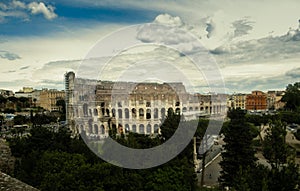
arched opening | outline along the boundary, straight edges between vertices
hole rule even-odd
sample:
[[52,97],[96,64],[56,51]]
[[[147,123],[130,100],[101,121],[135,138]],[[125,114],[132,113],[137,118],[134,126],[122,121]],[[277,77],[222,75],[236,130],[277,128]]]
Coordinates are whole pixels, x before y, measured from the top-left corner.
[[125,124],[125,133],[127,133],[131,130],[130,129],[128,124]]
[[88,121],[89,131],[90,134],[93,133],[93,125],[92,127],[93,120],[91,119]]
[[115,112],[116,112],[114,108],[112,110],[112,117],[115,117]]
[[195,111],[198,111],[200,109],[197,107],[195,107]]
[[141,107],[139,110],[139,116],[140,118],[144,118],[144,111]]
[[132,118],[136,118],[136,109],[134,108],[132,108]]
[[106,109],[106,116],[110,116],[110,112],[109,109]]
[[193,108],[191,107],[189,107],[189,111],[193,111]]
[[105,129],[104,125],[102,125],[100,126],[101,134],[105,134]]
[[200,111],[203,111],[205,109],[202,107],[200,107]]
[[94,116],[98,116],[98,111],[95,107],[94,112]]
[[76,107],[76,116],[79,117],[78,107],[77,109]]
[[154,127],[154,133],[158,133],[159,132],[159,128],[158,124],[155,124]]
[[205,107],[205,112],[208,113],[209,113],[208,108],[208,106]]
[[118,109],[118,118],[121,119],[122,117],[122,109]]
[[83,104],[83,112],[84,116],[87,116],[88,114],[88,106],[85,102],[85,104]]
[[92,109],[89,109],[89,116],[92,116]]
[[132,125],[132,132],[136,133],[136,125]]
[[147,134],[151,134],[151,125],[149,123],[146,128],[146,132]]
[[166,112],[165,108],[162,108],[161,111],[161,118],[164,119],[165,118]]
[[94,133],[97,134],[98,134],[98,125],[96,124],[94,124]]
[[141,134],[145,134],[145,131],[144,126],[145,125],[141,124],[139,126],[139,133]]
[[147,109],[146,112],[146,119],[151,119],[151,109]]
[[158,117],[158,109],[156,107],[154,110],[154,118],[157,119]]
[[183,107],[182,111],[185,112],[187,111],[187,108],[185,107]]
[[125,108],[125,118],[128,119],[129,119],[129,112],[128,108]]
[[80,125],[80,133],[84,133],[85,131],[83,125]]
[[176,108],[175,112],[178,116],[180,113],[180,108]]

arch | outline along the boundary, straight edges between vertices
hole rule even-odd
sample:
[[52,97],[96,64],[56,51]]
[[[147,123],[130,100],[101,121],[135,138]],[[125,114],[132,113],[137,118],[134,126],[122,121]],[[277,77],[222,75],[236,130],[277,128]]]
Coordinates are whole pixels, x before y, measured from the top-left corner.
[[146,128],[146,132],[147,134],[151,134],[151,124],[148,124]]
[[92,109],[89,109],[89,116],[92,116]]
[[79,117],[79,113],[78,108],[76,108],[75,113],[76,113],[76,117]]
[[105,114],[105,108],[103,106],[101,109],[102,116],[106,115]]
[[151,109],[147,109],[146,112],[146,119],[151,119]]
[[154,118],[157,119],[158,117],[158,108],[155,108],[154,111]]
[[174,113],[174,111],[172,107],[169,107],[168,110],[168,114],[170,112]]
[[125,133],[128,133],[130,130],[130,128],[128,124],[125,124]]
[[129,119],[129,109],[127,108],[125,108],[125,118],[128,119]]
[[161,118],[164,119],[166,114],[166,112],[165,108],[161,108]]
[[198,111],[200,109],[197,107],[195,107],[195,111]]
[[143,124],[140,124],[139,127],[139,133],[141,134],[145,134],[145,129]]
[[90,134],[93,133],[93,125],[92,127],[93,120],[91,118],[88,122],[89,132]]
[[106,109],[106,115],[109,116],[110,116],[110,112],[109,109]]
[[94,116],[98,116],[98,111],[95,107],[94,112]]
[[209,113],[209,110],[207,105],[205,108],[205,112],[208,113]]
[[136,118],[136,109],[134,108],[132,108],[131,112],[132,110],[132,118]]
[[185,107],[183,107],[182,111],[185,112],[187,111],[187,108]]
[[105,129],[104,125],[101,125],[100,128],[101,134],[105,134]]
[[144,117],[144,111],[141,107],[139,110],[139,117],[142,118]]
[[88,106],[85,102],[83,105],[83,112],[84,116],[87,116],[88,114]]
[[203,111],[204,109],[204,107],[200,107],[200,111]]
[[122,109],[118,109],[118,118],[121,119],[122,117]]
[[96,124],[94,124],[94,133],[96,134],[100,133],[98,131],[98,125]]
[[85,131],[83,125],[80,125],[80,133],[86,132]]
[[158,124],[155,124],[154,127],[154,133],[159,133],[159,128]]
[[132,132],[136,133],[137,132],[136,125],[132,125]]
[[112,112],[112,117],[116,117],[115,116],[116,111],[113,107]]
[[177,115],[180,114],[180,108],[176,108],[175,112]]
[[193,111],[193,108],[191,107],[189,107],[189,111]]

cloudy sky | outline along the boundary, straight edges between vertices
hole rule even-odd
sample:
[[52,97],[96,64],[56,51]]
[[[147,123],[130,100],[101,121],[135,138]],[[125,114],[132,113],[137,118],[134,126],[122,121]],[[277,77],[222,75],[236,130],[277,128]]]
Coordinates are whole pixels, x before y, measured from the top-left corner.
[[[25,86],[41,87],[63,89],[63,76],[65,72],[70,70],[80,73],[99,72],[101,67],[105,72],[107,78],[130,80],[146,78],[155,81],[176,81],[178,75],[167,63],[174,62],[176,70],[185,74],[185,80],[191,82],[194,86],[204,87],[204,85],[195,81],[197,75],[188,61],[181,55],[192,56],[199,52],[203,52],[201,61],[218,70],[225,84],[227,93],[240,92],[249,92],[256,89],[263,90],[285,89],[286,85],[300,80],[300,32],[299,23],[300,15],[299,10],[300,4],[298,0],[275,1],[267,0],[260,1],[232,0],[160,0],[154,1],[138,0],[72,0],[0,0],[0,89],[18,90]],[[129,46],[143,42],[146,46],[138,48],[128,48]],[[160,46],[152,47],[147,45],[153,43],[169,46],[169,50]],[[109,60],[110,64],[106,68],[100,61]],[[117,58],[111,59],[114,54],[121,50]],[[159,27],[151,24],[143,25],[145,23],[150,23],[164,25]],[[127,63],[141,63],[138,67]],[[198,78],[202,80],[208,79],[205,75]],[[134,30],[130,31],[130,27],[138,25]],[[89,63],[84,60],[94,60]],[[123,75],[117,77],[118,72]]]

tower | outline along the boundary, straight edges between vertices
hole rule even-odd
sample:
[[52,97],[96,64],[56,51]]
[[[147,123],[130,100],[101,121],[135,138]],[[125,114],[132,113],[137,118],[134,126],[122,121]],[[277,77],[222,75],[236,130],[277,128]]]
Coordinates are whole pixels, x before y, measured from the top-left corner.
[[65,83],[66,101],[65,99],[66,105],[66,122],[67,126],[72,132],[72,136],[76,136],[77,132],[76,128],[75,130],[74,117],[73,105],[74,91],[75,73],[73,72],[67,72],[65,75]]

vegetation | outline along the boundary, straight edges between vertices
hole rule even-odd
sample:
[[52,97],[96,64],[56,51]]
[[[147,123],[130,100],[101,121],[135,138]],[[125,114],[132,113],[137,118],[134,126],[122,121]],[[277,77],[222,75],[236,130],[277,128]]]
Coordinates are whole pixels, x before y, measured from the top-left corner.
[[[81,139],[71,139],[68,131],[62,128],[57,133],[41,126],[37,126],[31,129],[31,136],[27,137],[14,137],[9,140],[10,145],[13,155],[17,158],[15,172],[15,177],[25,182],[42,190],[125,190],[176,190],[180,191],[185,190],[196,190],[196,176],[194,172],[192,141],[184,151],[172,160],[165,164],[154,168],[142,170],[133,170],[116,167],[103,161],[94,155],[87,147]],[[166,119],[162,129],[162,136],[153,139],[148,136],[130,133],[126,139],[122,136],[117,136],[116,140],[125,145],[137,148],[141,148],[152,147],[160,144],[166,140],[170,134],[176,130],[173,125],[176,125],[180,116],[171,113]]]
[[[256,165],[255,163],[256,159],[254,155],[256,153],[252,147],[252,140],[254,137],[250,136],[250,125],[246,122],[245,117],[245,111],[239,109],[237,110],[233,110],[228,113],[228,117],[231,119],[227,127],[224,131],[225,136],[224,140],[226,143],[225,148],[224,146],[226,152],[222,153],[222,157],[223,159],[220,163],[222,168],[220,180],[222,187],[228,187],[239,190],[245,190],[249,188],[250,184],[248,177],[251,169],[253,169]],[[240,186],[244,186],[244,189],[240,188]]]
[[284,96],[283,96],[281,100],[284,102],[286,102],[285,108],[289,110],[294,111],[300,112],[300,82],[297,82],[293,84],[295,85],[290,84],[286,87],[286,91]]

